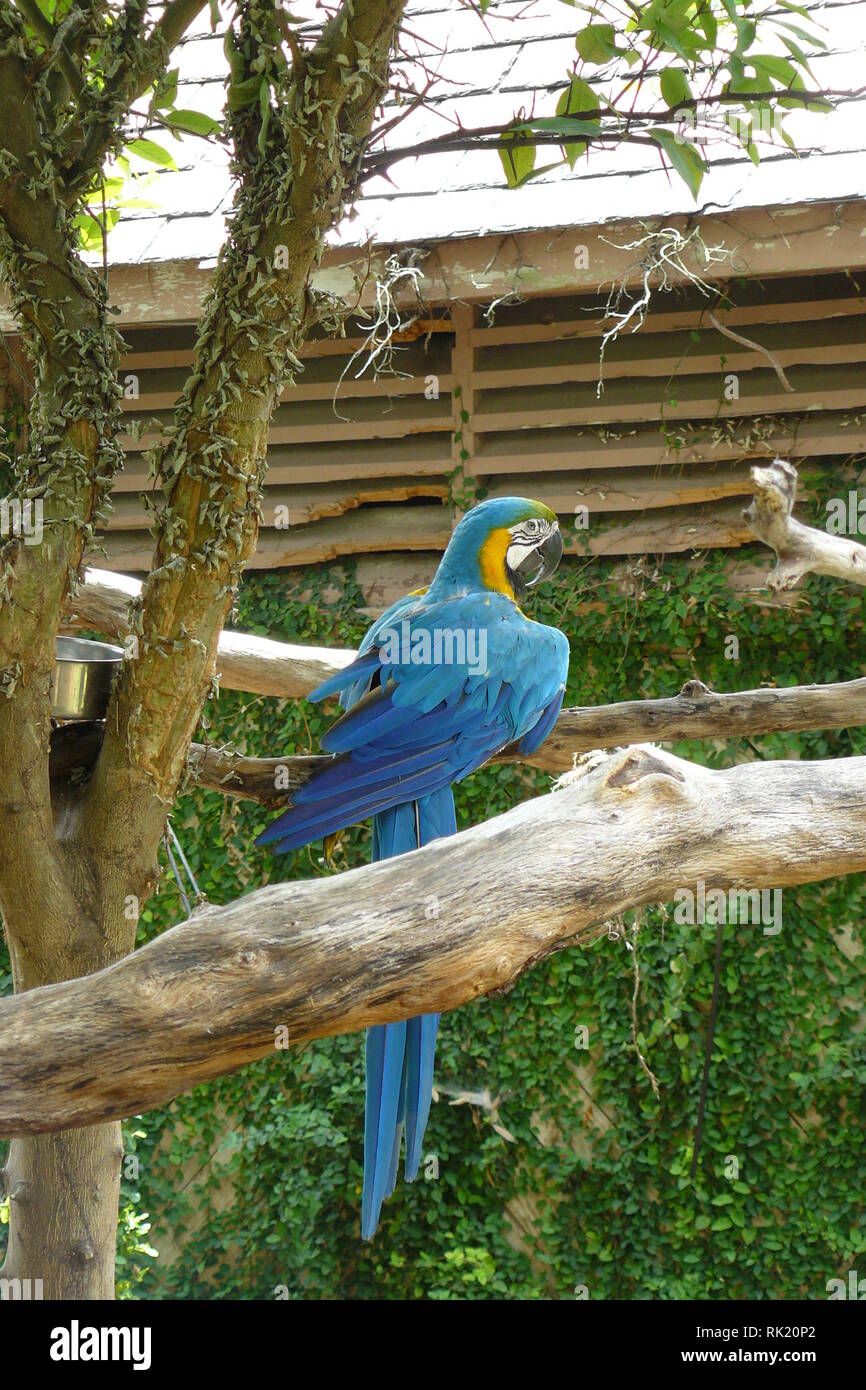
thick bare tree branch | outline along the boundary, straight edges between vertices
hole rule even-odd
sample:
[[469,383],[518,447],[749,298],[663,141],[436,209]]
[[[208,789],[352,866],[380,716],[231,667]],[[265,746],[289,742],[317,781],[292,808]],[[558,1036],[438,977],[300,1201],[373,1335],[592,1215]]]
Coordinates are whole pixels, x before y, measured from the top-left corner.
[[852,540],[804,525],[793,517],[798,477],[796,469],[788,461],[778,458],[768,465],[753,466],[750,473],[756,489],[755,498],[743,514],[757,537],[776,552],[777,563],[767,580],[767,587],[774,591],[789,590],[809,572],[827,575],[866,586],[866,546]]
[[[740,737],[769,732],[792,732],[823,728],[845,728],[866,724],[866,678],[833,685],[774,688],[728,693],[713,693],[697,681],[691,681],[673,698],[617,703],[610,706],[564,708],[544,746],[528,757],[507,748],[490,760],[494,763],[524,763],[555,775],[571,770],[576,756],[597,749],[609,749],[650,739],[667,742],[696,738]],[[232,750],[193,744],[190,755],[190,776],[194,785],[276,809],[289,803],[293,792],[330,759],[323,756],[245,757]]]
[[[224,628],[218,638],[216,664],[221,687],[270,696],[299,697],[307,694],[326,679],[345,667],[356,655],[351,649],[323,648],[282,642]],[[141,595],[141,583],[134,578],[89,567],[85,573],[84,582],[69,603],[65,626],[72,629],[93,628],[123,643],[131,631],[130,610]]]
[[[632,907],[671,899],[678,888],[781,889],[866,868],[866,757],[814,763],[775,761],[712,771],[647,745],[588,760],[561,789],[474,828],[403,856],[330,878],[268,886],[226,907],[205,910],[105,971],[31,992],[0,1003],[0,1133],[26,1135],[145,1111],[198,1084],[272,1052],[283,1028],[292,1044],[424,1012],[446,1010],[512,984],[526,968],[564,946],[588,940],[600,924]],[[776,924],[754,927],[764,945],[776,932]]]

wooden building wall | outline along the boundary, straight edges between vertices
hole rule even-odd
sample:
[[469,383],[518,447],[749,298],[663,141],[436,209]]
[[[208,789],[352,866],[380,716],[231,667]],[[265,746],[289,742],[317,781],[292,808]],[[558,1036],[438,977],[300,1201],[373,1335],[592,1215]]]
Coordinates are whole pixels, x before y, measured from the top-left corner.
[[[741,515],[753,460],[781,453],[799,462],[804,482],[820,494],[822,473],[851,461],[855,478],[866,450],[866,274],[842,272],[731,281],[728,309],[715,311],[732,331],[763,346],[783,368],[793,391],[786,391],[765,354],[721,336],[707,320],[708,302],[695,290],[658,297],[643,327],[610,343],[605,353],[603,390],[597,389],[604,303],[597,295],[556,295],[497,305],[494,312],[460,303],[439,307],[396,346],[393,374],[377,377],[349,358],[364,343],[357,323],[344,341],[317,337],[303,351],[305,370],[284,394],[271,429],[262,532],[252,567],[302,566],[343,556],[367,557],[367,572],[389,556],[403,575],[423,581],[446,544],[468,489],[452,472],[460,462],[482,494],[528,494],[548,502],[560,515],[567,546],[574,554],[633,555],[743,545],[750,537]],[[115,488],[114,514],[103,540],[109,554],[93,560],[130,573],[147,570],[153,548],[141,495],[152,489],[143,452],[171,411],[191,361],[193,325],[123,328],[130,350],[122,363],[121,382],[140,394],[123,402],[127,414],[151,422],[141,438],[125,438],[127,465]],[[726,399],[727,374],[737,377],[738,398]],[[575,525],[577,507],[588,508],[588,527]]]
[[[773,353],[794,390],[786,391],[767,356],[724,337],[706,321],[707,302],[695,291],[659,298],[642,328],[610,343],[605,353],[603,390],[598,390],[600,344],[606,326],[598,296],[554,296],[497,306],[490,322],[483,308],[454,304],[416,328],[394,353],[395,375],[357,375],[361,360],[345,368],[364,339],[351,324],[347,340],[316,339],[304,349],[305,370],[280,401],[271,432],[263,528],[253,568],[306,564],[348,555],[442,551],[465,493],[465,482],[449,477],[465,451],[464,470],[487,495],[518,493],[544,499],[559,512],[570,548],[598,555],[625,555],[743,544],[749,536],[740,514],[749,490],[749,462],[778,452],[809,464],[809,481],[819,488],[822,471],[866,450],[866,278],[844,273],[732,283],[727,293],[733,307],[716,313],[729,328]],[[125,330],[131,348],[121,372],[138,376],[140,398],[124,402],[129,414],[167,421],[191,358],[193,327]],[[107,541],[111,566],[135,572],[148,568],[151,544],[140,493],[150,487],[142,457],[154,430],[127,442],[127,469],[118,484]],[[577,507],[588,507],[588,528],[575,525]],[[734,394],[727,375],[737,376],[738,399]]]

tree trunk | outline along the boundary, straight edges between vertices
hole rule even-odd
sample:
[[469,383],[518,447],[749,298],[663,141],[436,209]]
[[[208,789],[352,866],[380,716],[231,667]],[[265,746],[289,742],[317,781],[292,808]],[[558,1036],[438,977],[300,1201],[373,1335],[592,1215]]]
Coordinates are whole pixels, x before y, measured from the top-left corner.
[[73,1131],[12,1139],[3,1177],[9,1199],[10,1221],[8,1250],[2,1272],[3,1278],[41,1280],[44,1299],[113,1299],[114,1293],[116,1235],[122,1151],[121,1124],[114,1122]]
[[[127,655],[108,710],[102,747],[90,780],[49,782],[50,690],[56,629],[99,512],[122,461],[118,371],[121,343],[110,321],[101,280],[80,262],[74,223],[76,197],[98,172],[130,106],[163,72],[167,53],[203,4],[178,0],[143,44],[135,37],[100,90],[83,82],[89,105],[74,114],[75,159],[58,181],[59,159],[32,96],[33,74],[16,48],[0,53],[0,122],[6,178],[0,185],[0,261],[37,370],[25,471],[29,490],[45,503],[45,540],[38,553],[13,536],[3,550],[0,579],[0,898],[17,992],[91,975],[133,951],[136,930],[123,905],[146,903],[156,882],[158,846],[212,679],[221,633],[246,559],[254,547],[270,417],[290,374],[314,309],[308,280],[330,226],[338,221],[357,186],[359,162],[383,95],[404,0],[347,1],[307,52],[297,52],[283,79],[270,133],[259,107],[234,106],[227,122],[239,185],[232,230],[199,331],[195,360],[160,459],[160,479],[166,502],[159,524],[156,567],[147,580],[135,626],[138,648]],[[121,1151],[119,1126],[100,1115],[95,1128],[14,1140],[4,1176],[10,1203],[10,1242],[3,1276],[42,1281],[45,1297],[112,1298]],[[268,39],[259,6],[240,7],[233,66],[258,79]],[[259,642],[231,651],[242,668],[273,646]],[[133,37],[145,7],[123,9]]]
[[[113,1299],[121,1164],[123,1152],[121,1125],[113,1121],[54,1134],[12,1138],[5,1167],[0,1175],[9,1203],[9,1238],[2,1278],[41,1281],[42,1296],[47,1299]],[[15,909],[8,904],[4,918],[16,996],[38,987],[91,974],[121,958],[133,945],[136,921],[127,921],[119,905],[122,876],[99,882],[88,872],[85,859],[74,843],[64,846],[78,912],[55,920],[56,934],[51,942],[24,946]],[[21,914],[29,916],[31,907],[22,903]]]

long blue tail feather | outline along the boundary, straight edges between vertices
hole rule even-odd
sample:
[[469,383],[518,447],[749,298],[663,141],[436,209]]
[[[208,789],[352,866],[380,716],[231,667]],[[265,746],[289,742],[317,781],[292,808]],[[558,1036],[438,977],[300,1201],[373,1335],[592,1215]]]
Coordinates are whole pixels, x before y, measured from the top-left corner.
[[[383,1200],[393,1192],[396,1181],[401,1138],[405,1127],[405,1178],[413,1182],[417,1176],[423,1151],[423,1140],[432,1097],[434,1056],[439,1014],[420,1016],[398,1024],[378,1025],[367,1030],[366,1057],[365,1161],[362,1212],[362,1237],[370,1240],[375,1233]],[[394,807],[374,817],[372,858],[376,860],[401,854],[456,830],[453,796],[450,785],[430,795]]]
[[362,1206],[362,1237],[370,1240],[375,1232],[382,1203],[390,1193],[396,1180],[396,1156],[399,1152],[401,1116],[405,1093],[405,1061],[407,1025],[405,1021],[367,1029],[366,1040],[366,1087],[364,1182]]

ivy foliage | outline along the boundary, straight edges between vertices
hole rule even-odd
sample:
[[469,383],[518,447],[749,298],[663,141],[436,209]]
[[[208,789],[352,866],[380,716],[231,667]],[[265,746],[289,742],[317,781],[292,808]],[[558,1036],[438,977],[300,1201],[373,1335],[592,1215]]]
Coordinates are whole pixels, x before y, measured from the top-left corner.
[[[285,1050],[127,1124],[119,1252],[119,1292],[137,1298],[762,1298],[825,1297],[826,1282],[866,1258],[866,1034],[863,1030],[866,880],[857,875],[783,892],[783,931],[771,938],[755,925],[727,925],[704,1131],[695,1178],[689,1177],[713,979],[714,926],[678,926],[669,907],[651,908],[590,948],[567,950],[532,970],[504,997],[480,1000],[443,1017],[422,1178],[387,1202],[375,1243],[359,1241],[363,1096],[362,1042],[356,1034]],[[845,679],[866,672],[862,595],[828,580],[811,579],[791,611],[732,589],[722,552],[628,563],[568,561],[533,602],[533,616],[564,628],[573,643],[567,702],[581,704],[673,694],[692,676],[719,690]],[[179,799],[172,821],[208,899],[224,903],[269,882],[337,872],[366,860],[369,830],[353,828],[327,865],[319,844],[276,859],[252,845],[267,817],[259,807],[198,791]],[[350,563],[304,572],[251,573],[242,585],[235,624],[263,635],[330,645],[356,645],[370,620]],[[253,753],[313,751],[333,712],[309,705],[223,692],[208,710],[209,737]],[[750,758],[825,758],[866,752],[864,729],[677,744],[675,752],[717,768]],[[459,825],[474,824],[548,788],[549,778],[529,768],[496,767],[477,772],[457,789]],[[139,922],[141,942],[183,918],[177,890],[168,874]],[[739,641],[738,661],[727,659],[731,635]],[[766,568],[766,551],[745,557]]]

